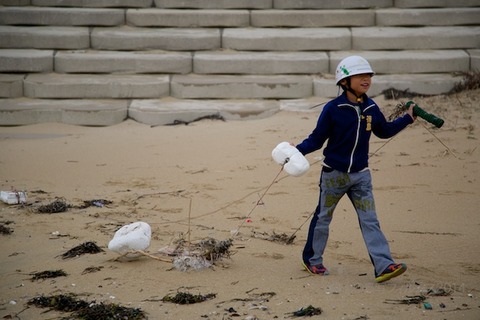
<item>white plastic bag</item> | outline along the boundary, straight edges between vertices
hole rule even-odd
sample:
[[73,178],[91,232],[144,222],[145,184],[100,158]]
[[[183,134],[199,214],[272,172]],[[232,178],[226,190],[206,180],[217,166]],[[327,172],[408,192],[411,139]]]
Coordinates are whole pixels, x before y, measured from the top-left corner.
[[287,142],[281,142],[273,149],[272,153],[272,157],[277,164],[284,165],[284,170],[289,174],[293,176],[297,177],[302,175],[310,169],[310,165],[307,159],[301,154],[299,150]]
[[150,225],[144,222],[139,221],[124,226],[115,232],[113,239],[109,242],[108,247],[111,250],[120,254],[124,254],[131,251],[142,250],[146,250],[150,246],[151,234],[151,229]]
[[26,192],[17,191],[19,192],[13,191],[1,191],[0,194],[0,198],[4,203],[9,204],[19,204],[26,203],[26,201],[27,197]]
[[308,171],[310,167],[310,165],[307,159],[299,152],[290,157],[289,161],[284,165],[284,170],[289,174],[293,176],[297,177],[302,175]]

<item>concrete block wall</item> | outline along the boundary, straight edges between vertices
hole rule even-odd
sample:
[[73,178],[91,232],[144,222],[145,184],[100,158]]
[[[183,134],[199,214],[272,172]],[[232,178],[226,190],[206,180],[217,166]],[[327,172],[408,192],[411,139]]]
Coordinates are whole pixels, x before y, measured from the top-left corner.
[[[42,122],[46,120],[75,122],[74,113],[79,115],[77,124],[89,124],[91,117],[80,116],[82,107],[92,116],[98,98],[98,114],[112,119],[96,120],[94,125],[107,125],[120,121],[119,114],[142,122],[153,119],[160,125],[172,120],[172,115],[190,118],[204,108],[209,112],[221,112],[225,118],[241,118],[241,108],[254,109],[257,116],[265,116],[279,110],[291,100],[298,106],[316,99],[326,99],[336,96],[338,92],[332,78],[335,67],[342,58],[351,54],[361,54],[370,61],[376,73],[370,94],[374,96],[389,88],[427,94],[447,93],[460,78],[457,73],[479,69],[480,35],[480,0],[428,0],[420,2],[411,0],[334,0],[327,1],[305,0],[0,0],[0,125],[12,125]],[[38,116],[48,108],[48,101],[57,101],[48,112],[51,116]],[[158,117],[141,116],[141,112],[154,113],[156,105]],[[10,117],[16,103],[20,116]],[[207,108],[207,99],[210,104],[216,100],[215,108]],[[146,109],[141,100],[148,101]]]

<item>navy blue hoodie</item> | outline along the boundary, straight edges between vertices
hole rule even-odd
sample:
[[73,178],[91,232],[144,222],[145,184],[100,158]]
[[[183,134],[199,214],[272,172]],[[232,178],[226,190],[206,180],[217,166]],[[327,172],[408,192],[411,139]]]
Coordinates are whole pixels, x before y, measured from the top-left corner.
[[350,102],[345,93],[332,100],[325,105],[318,119],[316,127],[308,137],[295,147],[304,155],[308,154],[321,148],[328,138],[327,145],[324,150],[324,164],[334,169],[344,172],[358,172],[368,167],[369,140],[372,132],[379,138],[388,138],[392,137],[402,130],[408,125],[414,122],[411,116],[407,114],[391,122],[388,122],[376,103],[371,99],[365,96],[363,104],[357,104]]

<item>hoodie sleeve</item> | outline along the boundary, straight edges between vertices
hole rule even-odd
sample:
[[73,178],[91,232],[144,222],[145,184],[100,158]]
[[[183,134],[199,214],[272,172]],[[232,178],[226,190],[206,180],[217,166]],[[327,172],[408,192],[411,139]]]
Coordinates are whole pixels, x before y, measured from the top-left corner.
[[373,133],[378,137],[384,139],[390,138],[394,136],[401,131],[410,124],[412,124],[413,120],[410,115],[406,114],[403,116],[398,118],[391,122],[387,121],[385,117],[377,106],[376,113],[377,113],[375,117],[376,120],[373,125],[372,128]]
[[299,144],[295,147],[304,155],[305,155],[320,149],[328,138],[330,130],[331,130],[330,126],[332,122],[331,119],[331,107],[328,103],[322,111],[319,117],[315,128],[309,136]]

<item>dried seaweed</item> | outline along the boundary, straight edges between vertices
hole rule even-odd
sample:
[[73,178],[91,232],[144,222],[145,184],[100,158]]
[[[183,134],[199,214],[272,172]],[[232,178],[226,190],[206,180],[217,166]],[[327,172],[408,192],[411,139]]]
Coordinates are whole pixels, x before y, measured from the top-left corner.
[[191,304],[203,302],[207,300],[212,299],[216,297],[216,293],[212,293],[204,295],[198,294],[199,295],[194,295],[190,293],[186,292],[178,292],[174,295],[167,295],[162,298],[163,303],[164,302],[170,302],[178,304]]
[[38,296],[31,299],[26,303],[29,305],[33,305],[37,307],[45,308],[49,308],[58,311],[71,312],[79,310],[83,308],[88,308],[89,303],[85,301],[76,299],[75,295],[71,294],[58,294],[60,295],[46,296]]
[[200,254],[208,260],[212,262],[219,260],[224,257],[230,257],[230,252],[229,248],[233,245],[233,239],[229,239],[218,241],[213,238],[208,238],[200,241],[197,245],[200,251]]
[[63,270],[59,269],[60,270],[50,270],[34,273],[29,274],[32,275],[31,281],[34,281],[42,279],[54,278],[58,277],[67,276],[67,272],[66,274]]
[[42,205],[36,210],[40,213],[58,213],[67,211],[71,206],[72,205],[67,204],[65,200],[61,198],[57,198],[57,199],[50,203],[46,205]]
[[115,319],[136,320],[147,319],[145,312],[138,308],[129,308],[110,303],[109,304],[84,301],[76,298],[75,294],[58,294],[60,295],[46,296],[40,296],[30,299],[26,304],[44,308],[49,308],[57,311],[72,312],[70,319],[96,320],[99,319]]
[[95,267],[91,266],[93,267],[88,267],[84,269],[84,271],[80,274],[84,275],[85,274],[97,272],[101,270],[102,268],[103,270],[103,266]]
[[8,227],[2,223],[1,225],[0,223],[0,234],[6,235],[10,234],[14,232],[12,228]]
[[291,313],[288,313],[292,316],[290,317],[304,317],[308,316],[310,317],[315,315],[319,315],[322,313],[322,309],[320,308],[312,307],[314,306],[310,305],[306,307],[303,307],[300,309]]
[[69,250],[65,253],[60,256],[64,259],[76,257],[85,254],[95,254],[104,251],[96,245],[95,242],[86,242],[73,248]]

